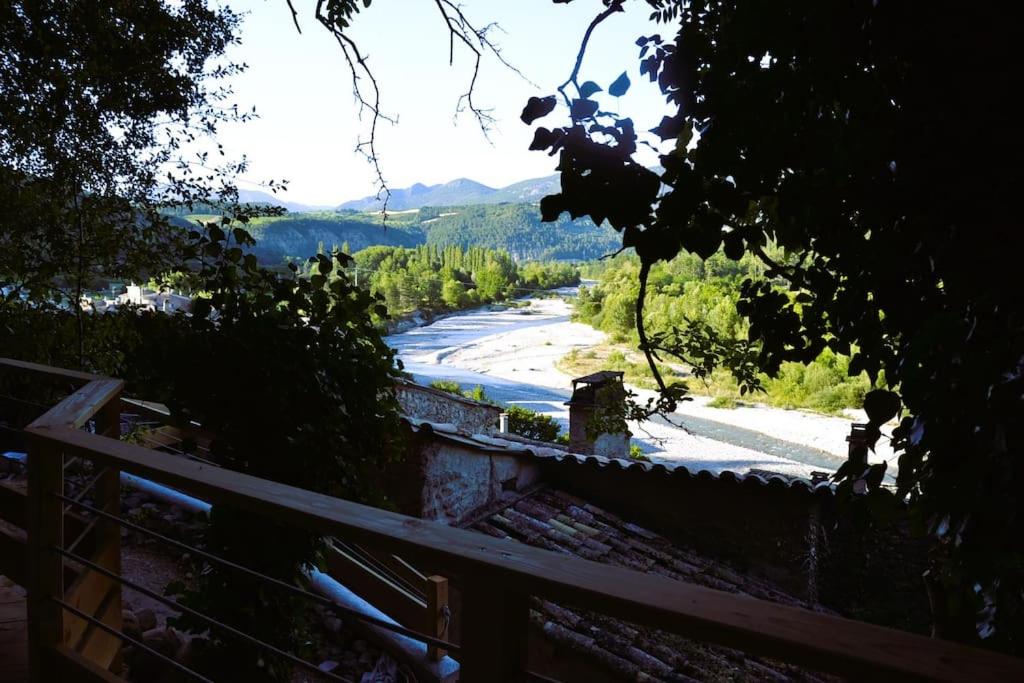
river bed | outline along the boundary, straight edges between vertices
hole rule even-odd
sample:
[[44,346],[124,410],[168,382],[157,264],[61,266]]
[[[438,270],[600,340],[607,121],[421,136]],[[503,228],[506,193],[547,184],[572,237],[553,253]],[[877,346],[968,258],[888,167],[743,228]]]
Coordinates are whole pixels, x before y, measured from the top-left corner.
[[[560,297],[525,299],[521,308],[482,308],[455,315],[385,338],[413,377],[423,385],[439,379],[457,381],[465,390],[481,385],[488,397],[501,403],[518,405],[552,416],[568,431],[568,410],[564,403],[571,396],[571,377],[556,369],[556,362],[573,348],[583,349],[604,342],[605,334],[587,325],[570,321],[571,305],[567,299],[575,294],[575,287],[558,290]],[[697,470],[746,472],[755,468],[808,478],[812,471],[834,471],[845,458],[851,419],[756,405],[731,409],[709,408],[705,397],[686,402],[667,420],[661,418],[630,426],[634,441],[652,461],[680,463]],[[872,454],[871,462],[893,458],[893,453],[881,442],[877,454]],[[652,392],[634,389],[644,400]]]

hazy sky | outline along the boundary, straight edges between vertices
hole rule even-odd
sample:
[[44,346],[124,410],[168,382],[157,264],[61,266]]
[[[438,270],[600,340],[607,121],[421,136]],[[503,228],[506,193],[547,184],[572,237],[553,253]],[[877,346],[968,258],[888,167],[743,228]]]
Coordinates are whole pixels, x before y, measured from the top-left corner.
[[[456,44],[454,67],[449,67],[448,33],[433,0],[378,0],[358,16],[352,35],[368,58],[382,89],[382,111],[399,116],[398,126],[383,124],[378,131],[378,147],[385,176],[392,187],[404,187],[416,182],[434,184],[465,176],[495,187],[553,173],[556,160],[543,153],[527,151],[533,132],[518,117],[529,95],[551,95],[570,73],[579,42],[590,20],[603,7],[598,0],[577,0],[568,6],[547,0],[465,0],[464,13],[478,26],[496,21],[504,31],[491,34],[506,58],[536,85],[530,84],[489,57],[482,66],[475,98],[479,106],[491,108],[496,121],[489,144],[468,111],[453,120],[456,104],[468,85],[472,66],[471,53]],[[248,12],[242,27],[242,45],[232,49],[229,57],[250,67],[231,82],[239,106],[256,108],[259,120],[223,128],[220,138],[230,156],[248,155],[252,165],[244,180],[288,179],[289,191],[282,196],[290,201],[331,205],[373,193],[376,189],[371,166],[352,150],[367,130],[368,118],[360,123],[351,88],[351,76],[337,43],[313,18],[314,0],[295,0],[303,33],[297,34],[285,0],[225,0],[234,10]],[[629,11],[611,16],[594,34],[580,77],[606,87],[625,69],[634,85],[620,103],[608,97],[602,106],[633,116],[639,131],[654,126],[665,111],[656,87],[639,77],[635,39],[666,29],[648,22],[647,4],[634,0]],[[568,115],[562,106],[541,123],[549,127],[562,124]]]

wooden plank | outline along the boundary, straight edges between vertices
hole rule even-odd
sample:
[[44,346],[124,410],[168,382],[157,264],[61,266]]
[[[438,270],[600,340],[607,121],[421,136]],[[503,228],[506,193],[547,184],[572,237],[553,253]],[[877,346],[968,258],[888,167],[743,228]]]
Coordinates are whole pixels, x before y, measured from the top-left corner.
[[157,433],[162,432],[169,438],[176,438],[180,441],[186,438],[194,440],[199,448],[208,451],[212,435],[194,423],[186,422],[170,414],[169,410],[162,404],[121,397],[121,403],[124,411],[133,413],[164,425],[162,429],[153,431]]
[[76,429],[82,427],[110,402],[119,400],[124,385],[122,380],[100,379],[91,382],[80,388],[34,421],[30,426],[71,427]]
[[28,574],[27,539],[23,530],[0,524],[0,574],[5,575],[18,584],[24,586],[28,584]]
[[424,558],[428,565],[450,568],[463,577],[484,576],[492,585],[524,595],[534,595],[711,643],[843,675],[892,679],[919,678],[948,681],[969,680],[1024,680],[1024,660],[961,645],[773,603],[552,552],[366,506],[172,456],[69,429],[29,428],[26,433],[33,439],[53,439],[71,452],[164,484],[216,504],[221,503],[318,532],[413,558]]
[[28,584],[29,650],[30,677],[33,682],[47,681],[45,654],[62,642],[63,614],[54,600],[63,597],[64,561],[51,547],[63,547],[63,503],[52,494],[63,491],[63,459],[61,445],[30,438],[28,462]]
[[508,590],[482,576],[477,575],[463,585],[462,614],[462,635],[460,665],[460,679],[467,681],[492,681],[496,683],[518,680],[526,667],[527,639],[529,627],[529,603],[528,596]]
[[[28,496],[26,491],[0,481],[0,521],[4,522],[23,529],[27,527],[28,509]],[[76,512],[68,510],[65,514],[64,522],[65,528],[65,537],[68,543],[74,542],[88,525],[88,521]],[[75,553],[87,556],[94,550],[94,532],[89,532],[80,542]],[[6,573],[0,565],[0,574]]]
[[[448,638],[448,627],[451,615],[448,605],[448,580],[444,577],[434,575],[427,578],[426,587],[427,604],[425,612],[425,633],[443,639]],[[440,661],[447,654],[447,650],[434,645],[428,645],[427,656],[433,661]]]
[[368,566],[339,549],[334,547],[328,547],[325,556],[329,575],[400,623],[410,628],[419,628],[423,620],[423,614],[427,607],[424,602],[383,577]]
[[0,520],[22,528],[27,527],[27,513],[28,507],[27,494],[24,490],[15,487],[5,482],[0,482]]
[[70,683],[125,683],[124,679],[107,670],[100,668],[78,653],[66,646],[61,645],[53,648],[49,654],[51,662],[51,671],[54,676],[52,680]]
[[0,367],[7,367],[13,369],[43,374],[66,379],[72,379],[84,384],[101,378],[92,374],[45,365],[8,358],[0,358]]
[[[66,592],[65,602],[87,614],[95,616],[108,597],[109,593],[120,585],[104,575],[86,568]],[[79,651],[82,645],[82,638],[88,627],[88,622],[73,614],[64,613],[64,626],[62,642]],[[119,554],[119,548],[108,547],[96,557],[90,559],[104,568],[113,563],[113,553]]]
[[[122,642],[120,638],[95,626],[90,624],[83,636],[77,649],[86,659],[102,669],[110,670],[112,666],[119,658]],[[106,597],[100,606],[95,615],[98,620],[121,631],[121,588],[119,583],[111,586]]]
[[[97,549],[93,562],[116,575],[122,574],[121,551],[121,526],[110,520],[100,519],[95,528],[95,542]],[[87,659],[106,669],[119,659],[121,639],[93,626],[87,633],[79,650]],[[120,473],[116,468],[107,467],[100,476],[94,492],[97,506],[109,514],[120,515]],[[120,582],[110,580],[106,596],[95,615],[101,622],[118,632],[122,630],[122,587]],[[105,403],[96,415],[96,433],[112,439],[120,439],[120,394]]]

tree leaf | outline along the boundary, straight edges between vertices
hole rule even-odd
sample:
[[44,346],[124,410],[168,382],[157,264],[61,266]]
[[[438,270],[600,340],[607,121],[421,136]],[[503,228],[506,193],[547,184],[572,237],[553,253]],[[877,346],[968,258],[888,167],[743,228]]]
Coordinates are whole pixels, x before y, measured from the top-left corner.
[[579,90],[581,98],[589,98],[596,93],[602,91],[603,89],[593,81],[587,81],[580,86]]
[[598,111],[598,102],[587,99],[573,99],[571,107],[571,117],[576,121],[592,117]]
[[556,97],[553,95],[542,98],[534,97],[530,97],[521,114],[521,120],[528,125],[533,123],[537,119],[547,115],[556,107]]
[[631,83],[625,71],[609,86],[608,93],[615,97],[620,97],[627,92],[631,84]]
[[898,395],[888,390],[877,389],[866,393],[864,400],[864,409],[868,416],[870,422],[875,425],[880,425],[896,417],[901,407],[901,402]]

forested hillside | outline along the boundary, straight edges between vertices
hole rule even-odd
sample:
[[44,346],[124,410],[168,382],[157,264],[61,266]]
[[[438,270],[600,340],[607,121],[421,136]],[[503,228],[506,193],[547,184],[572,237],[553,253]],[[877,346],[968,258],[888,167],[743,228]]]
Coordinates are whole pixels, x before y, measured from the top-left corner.
[[441,246],[460,245],[464,247],[479,246],[506,250],[519,260],[590,260],[614,251],[622,240],[612,228],[595,226],[589,219],[570,220],[563,217],[552,223],[542,223],[537,205],[522,203],[510,204],[482,205],[451,208],[426,208],[420,210],[420,225],[426,229],[427,244]]
[[[316,253],[321,244],[328,249],[347,244],[351,253],[376,245],[411,247],[426,245],[442,248],[456,245],[466,249],[480,247],[505,251],[515,260],[587,260],[599,257],[616,249],[620,239],[610,227],[599,228],[586,218],[574,221],[563,218],[554,223],[542,223],[537,205],[528,203],[434,207],[389,213],[386,223],[375,213],[343,210],[297,213],[256,218],[251,221],[250,230],[257,241],[255,252],[262,262],[274,265],[288,259],[300,259]],[[193,219],[211,217],[192,215]]]

